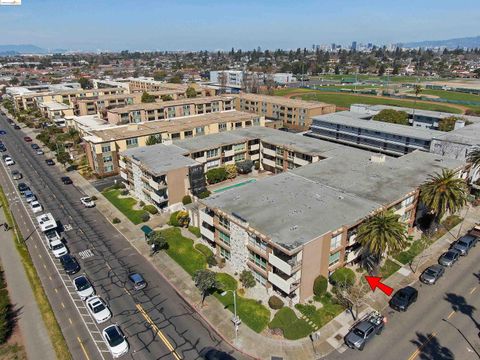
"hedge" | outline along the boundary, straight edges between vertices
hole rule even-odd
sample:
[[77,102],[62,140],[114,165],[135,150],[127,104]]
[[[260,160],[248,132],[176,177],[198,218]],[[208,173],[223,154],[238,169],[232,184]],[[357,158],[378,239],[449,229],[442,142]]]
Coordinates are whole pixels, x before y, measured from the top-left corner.
[[320,275],[314,280],[313,291],[314,295],[319,296],[321,296],[325,294],[327,290],[328,285],[328,281],[324,276]]

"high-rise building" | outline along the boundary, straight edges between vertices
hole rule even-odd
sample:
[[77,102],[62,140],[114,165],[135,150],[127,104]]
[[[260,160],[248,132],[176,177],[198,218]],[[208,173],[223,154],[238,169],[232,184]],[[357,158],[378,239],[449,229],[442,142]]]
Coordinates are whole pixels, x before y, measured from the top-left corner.
[[357,42],[355,41],[353,41],[351,47],[352,50],[355,51],[357,50]]

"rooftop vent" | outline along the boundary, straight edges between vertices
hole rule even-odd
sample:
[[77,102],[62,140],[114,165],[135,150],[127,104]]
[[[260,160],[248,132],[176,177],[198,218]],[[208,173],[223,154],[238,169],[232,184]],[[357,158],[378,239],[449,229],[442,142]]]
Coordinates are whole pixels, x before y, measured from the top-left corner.
[[294,231],[298,229],[298,225],[295,225],[291,227],[290,230],[290,231]]
[[384,163],[386,159],[386,156],[383,154],[375,154],[370,157],[370,161],[374,163]]

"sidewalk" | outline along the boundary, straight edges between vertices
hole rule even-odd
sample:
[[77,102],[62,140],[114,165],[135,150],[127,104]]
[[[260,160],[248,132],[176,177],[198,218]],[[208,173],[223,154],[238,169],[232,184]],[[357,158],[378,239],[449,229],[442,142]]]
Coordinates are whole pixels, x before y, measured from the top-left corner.
[[[6,231],[0,230],[0,258],[8,288],[11,303],[12,303],[13,310],[17,312],[17,321],[26,351],[29,360],[34,360],[55,359],[56,355],[39,309],[19,255],[16,249],[14,241],[13,231]],[[0,209],[0,223],[6,222],[3,209]]]

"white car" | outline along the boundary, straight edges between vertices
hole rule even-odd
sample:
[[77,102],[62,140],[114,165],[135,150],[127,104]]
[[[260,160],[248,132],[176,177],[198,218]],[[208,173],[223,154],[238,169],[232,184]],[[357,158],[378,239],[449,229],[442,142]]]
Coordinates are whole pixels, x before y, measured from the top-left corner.
[[42,211],[43,209],[43,208],[39,202],[35,200],[30,203],[30,206],[33,213],[37,213]]
[[73,283],[79,297],[83,300],[87,299],[91,296],[95,295],[95,291],[93,287],[88,278],[84,275],[81,275],[73,279]]
[[35,201],[37,200],[36,195],[30,192],[27,192],[25,196],[25,201],[26,199],[27,203],[32,203],[30,202]]
[[118,358],[125,354],[129,351],[129,345],[123,333],[118,325],[114,324],[107,327],[102,331],[102,335],[113,357],[114,358]]
[[110,311],[104,301],[98,296],[92,296],[86,300],[86,304],[88,309],[92,316],[98,324],[102,323],[110,319],[112,315]]
[[52,242],[57,240],[60,241],[61,239],[60,235],[58,233],[55,229],[50,229],[46,231],[45,230],[44,234],[48,242]]
[[59,258],[64,255],[68,253],[68,250],[64,244],[61,240],[55,240],[49,242],[49,247],[52,251],[53,255],[57,258]]
[[36,152],[37,155],[43,155],[44,153],[45,152],[41,149],[37,149]]
[[15,165],[15,161],[10,157],[6,157],[5,160],[5,164],[8,166]]
[[95,206],[95,202],[89,197],[84,197],[80,198],[80,200],[85,207],[90,208]]

